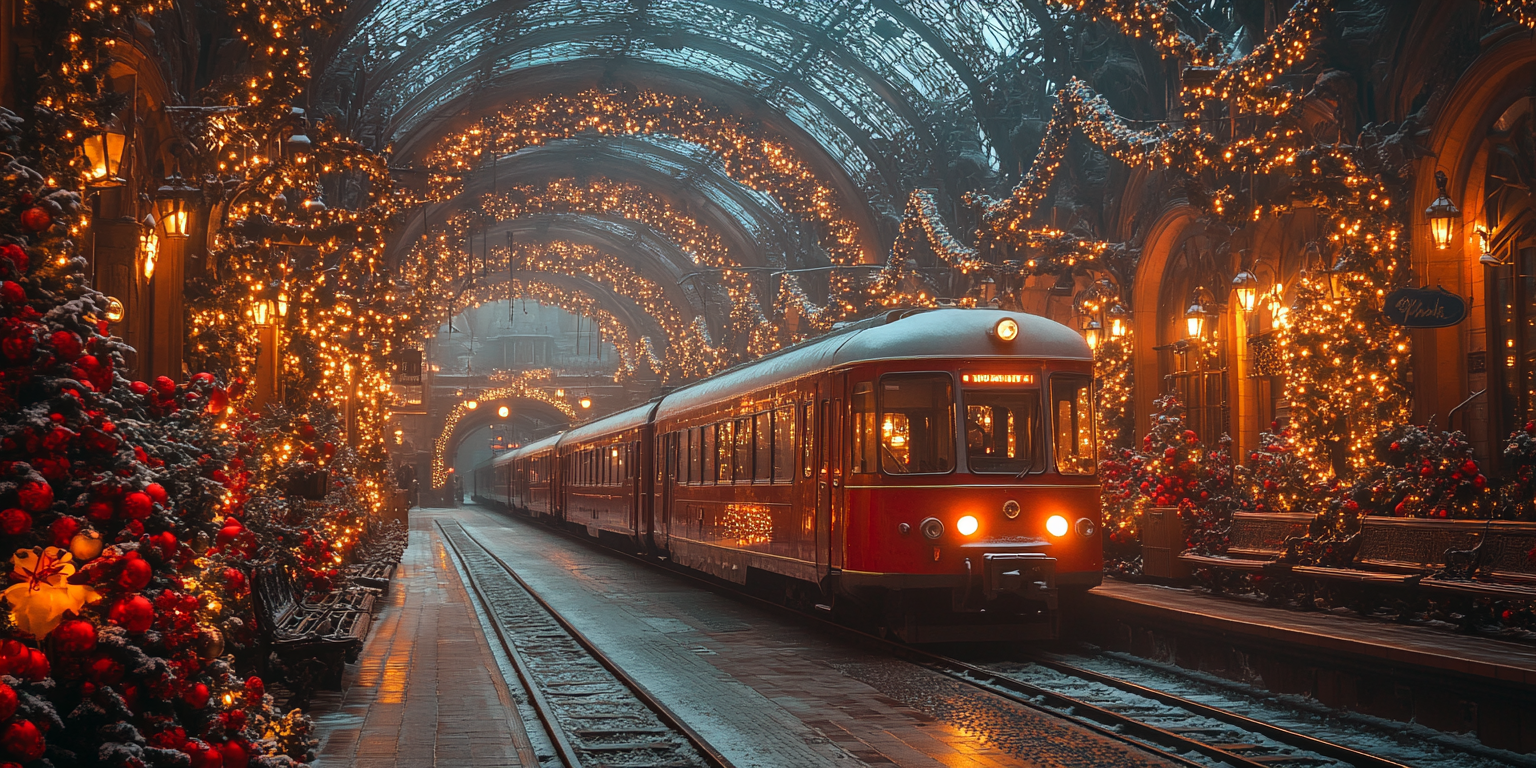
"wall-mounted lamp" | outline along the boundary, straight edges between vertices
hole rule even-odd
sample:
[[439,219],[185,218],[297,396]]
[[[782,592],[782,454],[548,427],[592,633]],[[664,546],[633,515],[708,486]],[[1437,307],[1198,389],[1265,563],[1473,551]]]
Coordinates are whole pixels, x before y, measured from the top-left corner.
[[143,261],[143,274],[146,281],[152,280],[157,265],[160,245],[157,229],[157,223],[153,214],[149,214],[143,219],[140,237],[140,250]]
[[126,145],[126,135],[119,130],[107,129],[103,133],[85,138],[82,146],[88,165],[85,173],[88,185],[96,187],[120,186],[126,182],[118,176],[122,158]]
[[272,314],[272,305],[270,301],[265,299],[258,298],[253,301],[250,310],[250,315],[257,326],[267,326],[271,320]]
[[1485,227],[1478,225],[1475,230],[1480,242],[1480,250],[1479,263],[1491,267],[1498,267],[1504,265],[1502,260],[1490,250],[1491,235]]
[[1447,190],[1448,179],[1444,171],[1436,171],[1435,177],[1439,195],[1424,212],[1430,228],[1432,239],[1436,249],[1443,250],[1448,249],[1451,243],[1454,222],[1460,215],[1460,211],[1449,197]]
[[1232,285],[1243,313],[1251,313],[1255,308],[1259,292],[1260,282],[1256,275],[1246,269],[1239,272],[1232,281]]
[[1187,309],[1185,315],[1187,335],[1190,339],[1198,339],[1202,338],[1206,317],[1206,310],[1197,298]]
[[186,183],[179,173],[173,173],[156,192],[156,208],[162,228],[166,237],[172,239],[186,238],[189,234],[192,204],[193,197],[201,194],[201,190]]

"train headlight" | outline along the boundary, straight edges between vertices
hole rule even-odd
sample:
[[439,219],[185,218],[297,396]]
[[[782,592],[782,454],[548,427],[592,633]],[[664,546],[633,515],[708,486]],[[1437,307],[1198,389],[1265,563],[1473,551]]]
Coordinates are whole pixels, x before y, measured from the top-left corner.
[[1008,500],[1003,504],[1002,511],[1005,517],[1009,519],[1015,519],[1019,516],[1021,509],[1019,503],[1015,500]]
[[1009,342],[1013,341],[1019,334],[1019,327],[1017,321],[1011,318],[1005,317],[997,322],[991,331],[991,335],[1000,341]]
[[1069,524],[1066,518],[1059,515],[1052,515],[1047,519],[1046,524],[1047,531],[1053,536],[1058,537],[1066,535],[1069,529]]
[[919,528],[923,535],[930,540],[936,540],[940,538],[944,531],[944,526],[942,522],[936,518],[930,517],[921,522]]
[[1075,527],[1078,534],[1085,538],[1091,537],[1096,533],[1097,525],[1094,521],[1088,518],[1080,518],[1076,523]]
[[970,515],[966,515],[959,518],[956,523],[957,531],[964,536],[970,536],[976,533],[979,527],[979,523],[976,517]]

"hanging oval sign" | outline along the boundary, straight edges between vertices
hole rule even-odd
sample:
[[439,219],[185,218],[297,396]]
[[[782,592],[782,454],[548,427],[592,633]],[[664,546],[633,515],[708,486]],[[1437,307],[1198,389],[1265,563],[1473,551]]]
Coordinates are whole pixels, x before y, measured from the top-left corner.
[[1385,299],[1384,313],[1393,324],[1409,328],[1436,328],[1452,326],[1464,320],[1467,314],[1467,303],[1463,298],[1442,289],[1416,288],[1402,288],[1389,293]]

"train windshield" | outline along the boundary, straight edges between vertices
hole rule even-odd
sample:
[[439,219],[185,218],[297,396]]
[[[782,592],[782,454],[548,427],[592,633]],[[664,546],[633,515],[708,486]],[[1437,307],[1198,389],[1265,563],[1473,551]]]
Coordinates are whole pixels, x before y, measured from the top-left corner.
[[1058,472],[1064,475],[1091,475],[1096,473],[1096,461],[1092,417],[1092,383],[1087,377],[1058,375],[1051,378],[1051,399],[1054,443],[1053,448]]
[[1040,395],[1038,391],[1002,391],[965,388],[963,392],[965,408],[965,441],[968,464],[971,472],[1021,474],[1047,469],[1041,454],[1040,431]]
[[887,474],[937,473],[950,472],[954,467],[954,402],[951,378],[948,374],[890,374],[880,380],[879,466]]

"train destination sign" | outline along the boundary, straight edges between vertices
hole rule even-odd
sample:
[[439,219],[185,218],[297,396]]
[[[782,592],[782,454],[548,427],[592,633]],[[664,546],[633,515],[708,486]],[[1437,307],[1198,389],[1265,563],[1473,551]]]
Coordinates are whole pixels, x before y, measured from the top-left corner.
[[1390,293],[1385,297],[1384,313],[1393,324],[1409,328],[1436,328],[1452,326],[1464,320],[1467,314],[1467,304],[1463,298],[1443,289],[1415,288],[1403,288]]
[[969,384],[1032,384],[1036,381],[1034,374],[1020,373],[963,373],[961,382]]

